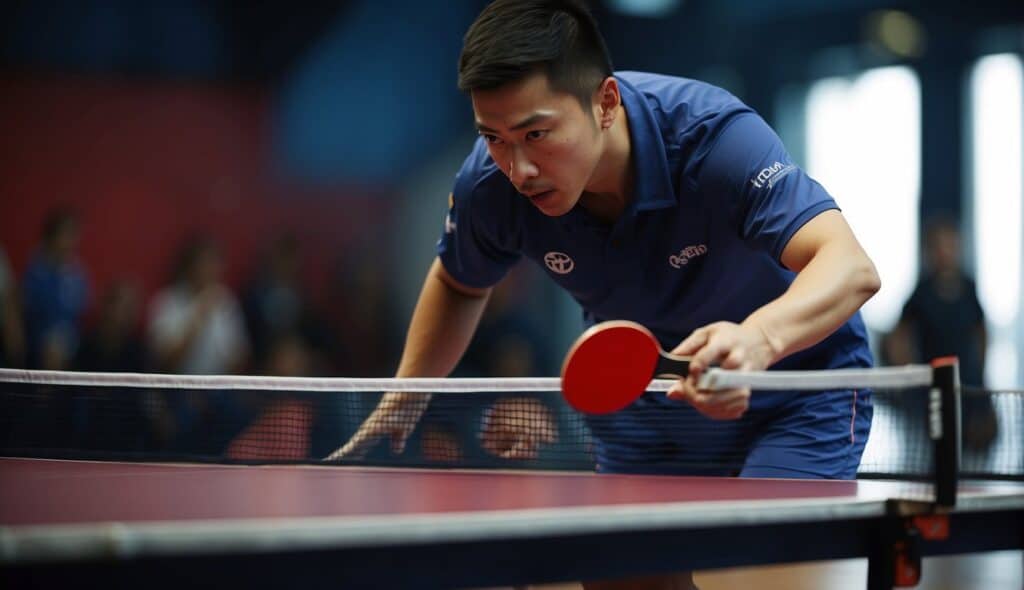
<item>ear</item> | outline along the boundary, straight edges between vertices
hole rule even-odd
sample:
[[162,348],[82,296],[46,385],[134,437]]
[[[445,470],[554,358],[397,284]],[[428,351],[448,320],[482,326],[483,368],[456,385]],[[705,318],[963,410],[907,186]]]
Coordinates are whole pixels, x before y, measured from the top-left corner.
[[601,130],[609,129],[614,122],[621,104],[621,96],[617,81],[614,77],[610,76],[605,78],[597,90],[595,96],[595,117]]

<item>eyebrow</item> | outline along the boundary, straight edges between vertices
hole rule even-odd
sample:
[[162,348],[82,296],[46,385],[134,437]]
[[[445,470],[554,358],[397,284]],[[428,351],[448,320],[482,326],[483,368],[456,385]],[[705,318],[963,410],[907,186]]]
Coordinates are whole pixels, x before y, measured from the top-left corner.
[[[550,112],[536,112],[522,121],[508,128],[513,131],[522,129],[531,126],[555,116]],[[491,128],[477,121],[476,126],[478,130],[486,132],[497,133],[497,130]]]

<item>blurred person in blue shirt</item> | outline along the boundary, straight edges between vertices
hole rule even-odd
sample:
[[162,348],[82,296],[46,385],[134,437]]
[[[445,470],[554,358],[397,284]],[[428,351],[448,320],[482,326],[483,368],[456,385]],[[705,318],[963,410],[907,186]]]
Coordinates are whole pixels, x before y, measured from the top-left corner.
[[44,224],[41,245],[24,274],[22,287],[27,360],[30,367],[49,369],[68,369],[79,347],[82,315],[86,308],[89,296],[89,286],[85,271],[77,257],[80,232],[78,217],[70,210],[59,210],[50,214]]

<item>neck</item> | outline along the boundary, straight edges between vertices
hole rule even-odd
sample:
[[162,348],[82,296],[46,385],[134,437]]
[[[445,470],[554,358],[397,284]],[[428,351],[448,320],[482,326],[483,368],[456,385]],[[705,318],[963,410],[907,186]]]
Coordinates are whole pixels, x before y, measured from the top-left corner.
[[933,280],[940,288],[946,290],[955,289],[959,287],[961,283],[961,274],[955,269],[942,269],[934,271],[933,275]]
[[581,198],[581,204],[592,215],[611,223],[620,217],[632,198],[633,178],[633,169],[631,157],[631,143],[627,119],[624,108],[620,108],[615,120],[606,132],[605,147],[596,167],[594,174],[588,183]]

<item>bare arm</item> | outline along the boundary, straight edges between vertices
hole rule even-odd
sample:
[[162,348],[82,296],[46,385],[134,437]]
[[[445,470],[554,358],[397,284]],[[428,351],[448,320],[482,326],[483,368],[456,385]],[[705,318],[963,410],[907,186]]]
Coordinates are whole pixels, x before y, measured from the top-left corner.
[[400,364],[396,373],[396,377],[444,377],[453,370],[468,347],[488,300],[490,289],[476,289],[460,284],[445,269],[439,260],[435,259],[428,272],[410,323]]
[[668,394],[670,398],[687,400],[704,414],[716,419],[736,419],[749,407],[750,389],[745,388],[721,392],[704,392],[697,389],[696,382],[706,368],[718,362],[725,369],[762,370],[788,355],[818,343],[843,324],[880,288],[880,281],[873,264],[861,247],[840,213],[834,210],[824,212],[807,222],[790,240],[782,254],[782,263],[798,274],[790,286],[782,295],[754,311],[741,323],[717,322],[696,330],[672,351],[676,354],[693,356],[689,377],[677,383]]
[[773,355],[770,364],[788,355],[818,343],[847,321],[880,287],[880,280],[873,264],[858,242],[842,215],[836,209],[819,214],[795,233],[782,253],[782,264],[799,274],[784,294],[752,313],[743,323],[756,328],[763,332],[771,347]]
[[[401,378],[412,377],[443,377],[452,371],[467,348],[488,300],[490,289],[476,289],[461,284],[448,274],[439,260],[435,259],[428,273],[419,297],[406,338],[405,346],[396,376]],[[382,438],[390,437],[392,452],[399,453],[403,450],[406,442],[429,403],[430,395],[414,393],[388,393],[345,445],[329,455],[326,459],[331,460],[362,457]]]
[[883,342],[885,354],[890,365],[902,365],[909,364],[920,359],[920,355],[916,350],[913,336],[912,338],[913,328],[909,320],[905,319],[901,319],[893,329],[885,338]]

